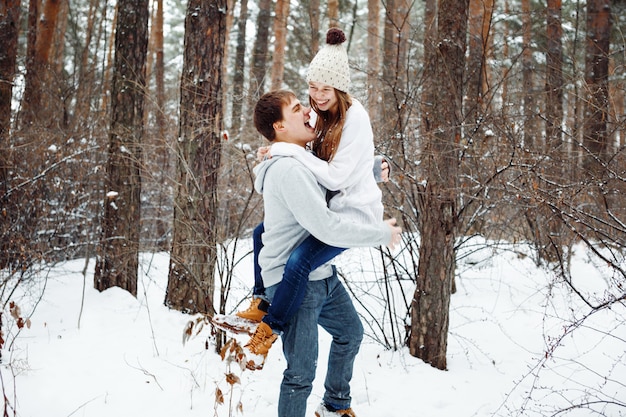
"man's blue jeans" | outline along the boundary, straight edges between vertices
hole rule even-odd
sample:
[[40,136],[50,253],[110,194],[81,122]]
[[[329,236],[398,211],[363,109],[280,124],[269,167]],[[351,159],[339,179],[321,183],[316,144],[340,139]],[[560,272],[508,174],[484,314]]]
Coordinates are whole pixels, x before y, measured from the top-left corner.
[[[287,365],[281,385],[278,409],[278,417],[305,417],[307,400],[311,392],[316,370],[318,354],[318,324],[328,332],[332,337],[325,383],[325,393],[322,401],[339,409],[350,408],[350,382],[352,378],[354,361],[359,349],[363,336],[363,326],[347,292],[335,273],[325,280],[307,282],[306,292],[301,305],[292,319],[286,324],[282,336],[283,350]],[[279,284],[267,288],[267,296],[271,300]]]
[[[312,271],[331,260],[346,249],[328,245],[309,235],[291,254],[286,264],[282,280],[273,293],[273,299],[266,315],[263,319],[272,329],[282,332],[286,324],[294,315],[298,309],[304,297],[309,276]],[[263,245],[261,238],[263,231],[263,222],[253,231],[253,239],[255,267],[255,285],[253,291],[255,295],[262,295],[265,291],[258,262],[258,253]]]

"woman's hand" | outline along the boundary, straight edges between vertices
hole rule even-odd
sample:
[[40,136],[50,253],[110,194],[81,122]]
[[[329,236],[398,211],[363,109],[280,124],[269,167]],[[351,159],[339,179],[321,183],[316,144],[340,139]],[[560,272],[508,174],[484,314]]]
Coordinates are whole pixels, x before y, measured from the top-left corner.
[[384,183],[388,182],[389,180],[390,167],[387,161],[383,159],[381,163],[381,178]]
[[271,159],[270,146],[264,146],[257,149],[257,162],[261,162],[266,159]]
[[401,237],[402,229],[398,226],[396,226],[396,218],[386,219],[385,221],[391,229],[391,241],[387,245],[389,249],[394,250],[396,246],[401,243]]

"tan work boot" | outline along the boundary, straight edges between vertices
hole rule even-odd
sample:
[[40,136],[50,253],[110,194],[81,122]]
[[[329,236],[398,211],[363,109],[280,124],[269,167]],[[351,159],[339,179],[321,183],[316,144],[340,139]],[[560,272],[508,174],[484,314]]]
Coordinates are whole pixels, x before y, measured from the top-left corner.
[[315,417],[356,417],[354,411],[350,408],[334,411],[329,410],[324,403],[320,404],[315,412]]
[[258,297],[254,297],[251,301],[249,307],[245,310],[237,312],[236,315],[238,317],[256,322],[261,322],[262,318],[267,314],[267,308],[269,305],[266,301]]
[[246,344],[243,349],[246,356],[246,367],[251,370],[257,370],[262,369],[269,350],[277,338],[277,334],[273,333],[272,328],[264,322],[260,322],[255,332],[251,338]]

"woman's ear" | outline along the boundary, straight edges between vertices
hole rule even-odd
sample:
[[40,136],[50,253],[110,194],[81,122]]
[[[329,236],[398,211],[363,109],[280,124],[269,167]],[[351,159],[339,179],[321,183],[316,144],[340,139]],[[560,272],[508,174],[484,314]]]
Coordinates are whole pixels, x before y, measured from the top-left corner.
[[284,126],[283,125],[282,121],[278,121],[280,122],[275,122],[273,125],[274,130],[277,131],[282,130]]

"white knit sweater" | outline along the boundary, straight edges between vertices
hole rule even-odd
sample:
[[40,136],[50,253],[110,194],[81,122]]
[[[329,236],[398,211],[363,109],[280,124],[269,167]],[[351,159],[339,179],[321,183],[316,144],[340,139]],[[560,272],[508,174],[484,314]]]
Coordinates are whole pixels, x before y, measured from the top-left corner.
[[374,153],[373,135],[369,115],[360,102],[352,97],[352,104],[347,112],[339,147],[333,159],[329,162],[320,159],[300,147],[285,143],[277,143],[273,144],[270,151],[272,156],[290,156],[294,157],[310,169],[319,183],[329,190],[340,192],[330,200],[329,208],[340,215],[346,220],[362,223],[375,224],[381,221],[383,216],[382,194],[373,175]]

